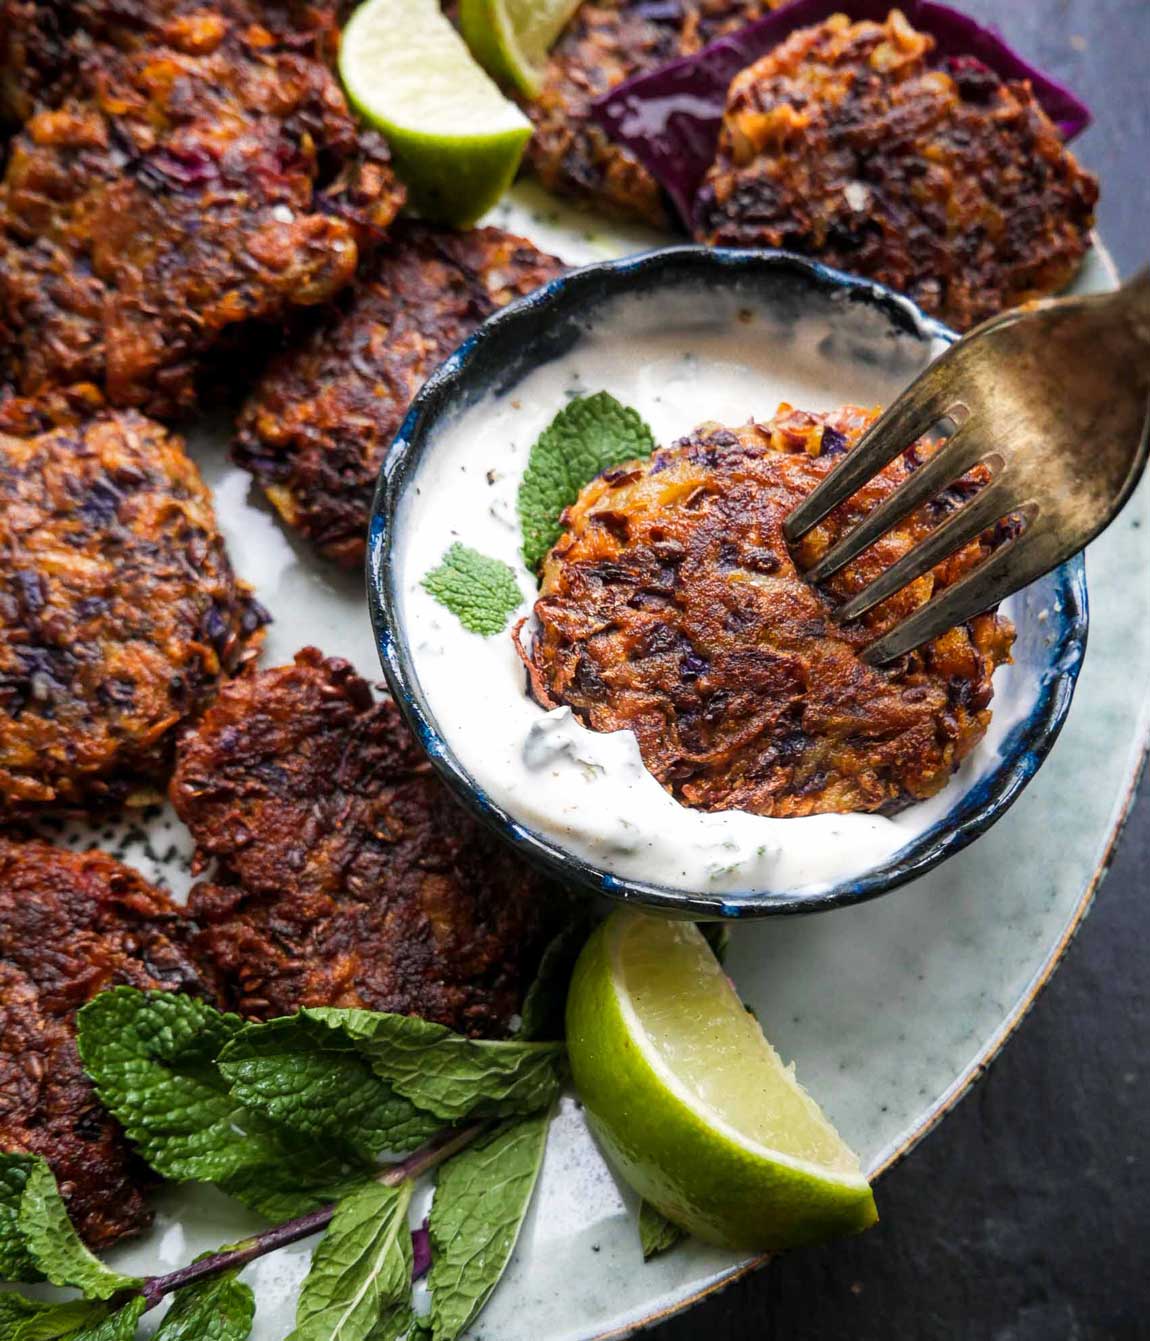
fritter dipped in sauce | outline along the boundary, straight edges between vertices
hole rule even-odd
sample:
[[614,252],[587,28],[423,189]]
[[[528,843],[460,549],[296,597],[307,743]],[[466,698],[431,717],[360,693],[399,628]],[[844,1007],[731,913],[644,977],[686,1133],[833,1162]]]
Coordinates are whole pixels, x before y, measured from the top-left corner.
[[893,491],[932,449],[918,443],[809,534],[793,556],[783,538],[783,521],[878,415],[852,406],[830,414],[809,414],[783,406],[773,421],[731,429],[712,423],[650,458],[608,471],[587,486],[565,516],[566,532],[545,561],[530,668],[535,695],[548,708],[567,704],[584,724],[599,732],[633,731],[647,770],[683,804],[707,811],[736,809],[774,818],[855,811],[888,813],[938,792],[987,731],[994,668],[1008,660],[1014,631],[1005,617],[986,613],[884,668],[870,668],[859,656],[868,643],[976,565],[1000,537],[986,534],[851,625],[835,623],[834,608],[911,548],[990,477],[974,471],[903,523],[818,590],[800,575],[842,534]]
[[900,11],[892,10],[885,23],[851,22],[842,14],[799,32],[737,76],[730,86],[717,155],[696,203],[695,238],[712,245],[783,248],[810,254],[852,273],[881,280],[962,331],[1007,308],[1056,291],[1070,282],[1087,250],[1098,191],[1097,179],[1080,167],[1025,81],[1005,82],[974,57],[931,63],[935,39],[912,28]]

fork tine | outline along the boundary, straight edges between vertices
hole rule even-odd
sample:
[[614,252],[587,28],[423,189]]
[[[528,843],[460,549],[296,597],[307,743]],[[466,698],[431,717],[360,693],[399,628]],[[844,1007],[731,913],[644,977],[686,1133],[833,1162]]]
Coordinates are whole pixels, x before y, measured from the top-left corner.
[[887,633],[874,641],[863,651],[862,658],[868,664],[877,666],[895,659],[996,605],[1023,583],[1011,581],[1010,554],[1021,536],[1006,542],[980,565],[940,593]]
[[934,567],[1012,509],[1000,476],[916,546],[905,554],[841,607],[836,614],[844,622],[857,618]]
[[951,398],[942,395],[936,371],[937,362],[911,386],[862,437],[859,442],[787,518],[784,525],[785,538],[793,544],[941,419],[946,417]]
[[820,583],[850,562],[889,530],[957,479],[978,462],[983,454],[983,445],[968,421],[926,462],[912,473],[897,490],[869,513],[816,563],[806,570],[805,576],[812,583]]

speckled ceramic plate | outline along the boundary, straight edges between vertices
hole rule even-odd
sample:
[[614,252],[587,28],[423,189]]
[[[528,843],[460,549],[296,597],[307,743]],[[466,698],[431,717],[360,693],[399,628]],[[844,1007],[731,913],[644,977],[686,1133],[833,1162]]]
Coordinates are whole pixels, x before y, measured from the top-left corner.
[[[1068,724],[1039,776],[994,831],[932,873],[876,902],[812,918],[791,919],[735,928],[729,964],[741,990],[784,1055],[797,1058],[801,1075],[873,1172],[885,1168],[907,1150],[947,1111],[1000,1048],[1053,968],[1091,900],[1127,805],[1149,727],[1145,690],[1150,652],[1150,489],[1144,486],[1118,523],[1087,554],[1092,613],[1090,647]],[[692,1242],[645,1267],[640,1260],[632,1200],[606,1168],[570,1100],[554,1125],[538,1195],[510,1270],[474,1332],[493,1341],[574,1341],[618,1335],[688,1304],[754,1265]],[[289,541],[242,474],[226,463],[226,427],[200,434],[191,444],[213,488],[237,569],[252,581],[274,615],[264,664],[286,661],[305,642],[348,657],[370,676],[378,665],[362,585],[323,567]],[[170,1268],[257,1225],[213,1191],[165,1193],[154,1233],[112,1256],[128,1270]],[[586,218],[560,215],[553,203],[526,191],[502,208],[497,219],[576,263],[652,245],[650,235],[589,232]],[[72,841],[99,841],[181,892],[186,886],[186,835],[166,814],[133,831],[73,832]],[[266,1259],[247,1272],[260,1297],[256,1341],[280,1341],[290,1329],[296,1291],[309,1255],[302,1245]],[[1102,255],[1095,251],[1081,282],[1085,288],[1108,288],[1113,278]]]

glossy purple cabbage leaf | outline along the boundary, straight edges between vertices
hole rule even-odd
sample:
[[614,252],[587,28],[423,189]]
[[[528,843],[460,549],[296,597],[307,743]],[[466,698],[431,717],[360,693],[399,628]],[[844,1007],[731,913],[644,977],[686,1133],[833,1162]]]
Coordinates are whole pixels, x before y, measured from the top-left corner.
[[775,48],[795,31],[822,22],[836,13],[845,13],[853,20],[885,21],[892,8],[900,8],[912,26],[935,37],[934,60],[973,56],[1005,80],[1029,79],[1036,98],[1068,141],[1088,127],[1092,114],[1071,91],[1024,60],[995,32],[947,5],[931,0],[793,0],[770,14],[688,56],[631,79],[600,96],[592,106],[592,116],[614,141],[628,149],[660,182],[689,227],[695,196],[715,156],[728,87],[736,74]]

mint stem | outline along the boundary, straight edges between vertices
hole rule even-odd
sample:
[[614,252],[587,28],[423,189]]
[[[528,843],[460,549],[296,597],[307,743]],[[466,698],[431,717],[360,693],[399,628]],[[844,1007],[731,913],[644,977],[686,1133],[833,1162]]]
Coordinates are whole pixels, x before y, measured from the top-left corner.
[[[183,1287],[245,1266],[256,1259],[317,1233],[326,1228],[334,1216],[336,1205],[332,1204],[278,1225],[242,1241],[233,1247],[210,1255],[168,1274],[149,1278],[144,1283],[142,1291],[147,1311],[155,1307],[169,1294]],[[383,1169],[375,1180],[387,1186],[398,1186],[408,1179],[414,1179],[431,1170],[474,1141],[491,1124],[478,1122],[459,1128],[445,1129],[402,1160]]]

